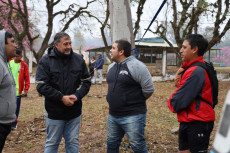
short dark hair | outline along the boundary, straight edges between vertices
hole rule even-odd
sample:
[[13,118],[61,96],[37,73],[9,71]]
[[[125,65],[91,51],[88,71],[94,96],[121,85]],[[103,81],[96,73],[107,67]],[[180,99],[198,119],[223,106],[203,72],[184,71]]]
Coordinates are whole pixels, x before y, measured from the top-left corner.
[[54,38],[54,43],[58,43],[56,44],[60,43],[61,39],[64,37],[70,38],[70,37],[67,33],[63,32],[60,32],[56,34]]
[[8,44],[7,40],[8,38],[12,38],[13,36],[13,34],[11,32],[7,31],[5,33],[5,44]]
[[124,50],[124,54],[127,58],[128,57],[131,55],[131,44],[126,40],[125,40],[119,39],[121,40],[117,40],[114,42],[118,44],[118,51]]
[[18,47],[16,50],[16,54],[19,55],[23,54],[22,53],[22,52]]
[[187,40],[189,43],[191,47],[192,50],[196,45],[198,48],[198,56],[203,56],[204,54],[207,50],[208,44],[208,40],[203,37],[202,35],[198,34],[190,34],[186,36],[184,40]]

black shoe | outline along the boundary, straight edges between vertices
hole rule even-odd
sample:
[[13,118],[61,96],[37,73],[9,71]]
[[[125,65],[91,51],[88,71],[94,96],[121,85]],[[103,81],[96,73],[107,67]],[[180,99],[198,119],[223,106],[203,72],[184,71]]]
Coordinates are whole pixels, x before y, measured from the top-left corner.
[[102,85],[102,83],[98,83],[98,85]]

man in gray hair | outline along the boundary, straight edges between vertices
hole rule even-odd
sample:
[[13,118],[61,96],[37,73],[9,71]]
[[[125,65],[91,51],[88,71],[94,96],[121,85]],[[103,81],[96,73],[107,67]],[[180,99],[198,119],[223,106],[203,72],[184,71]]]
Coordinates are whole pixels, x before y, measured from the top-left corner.
[[82,103],[81,99],[88,93],[91,83],[90,78],[85,62],[81,56],[81,55],[74,53],[72,49],[70,36],[67,33],[61,32],[55,35],[54,40],[54,46],[48,48],[48,52],[39,62],[37,70],[36,77],[37,89],[39,93],[45,97],[45,109],[47,113],[45,116],[47,135],[45,149],[44,153],[57,153],[60,142],[63,136],[65,140],[65,149],[66,153],[78,152],[79,148],[79,143],[78,141],[80,124],[82,107]]

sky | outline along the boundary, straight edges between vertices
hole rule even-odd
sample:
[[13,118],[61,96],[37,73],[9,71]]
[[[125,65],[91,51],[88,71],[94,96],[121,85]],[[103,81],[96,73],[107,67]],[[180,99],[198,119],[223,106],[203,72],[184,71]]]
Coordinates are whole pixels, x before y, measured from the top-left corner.
[[[33,17],[33,23],[37,26],[40,31],[42,36],[46,33],[47,27],[46,28],[47,20],[46,4],[45,0],[28,0],[28,4],[31,9],[36,10],[36,14],[35,11],[31,12],[31,16]],[[85,20],[85,26],[81,25],[81,22],[78,20],[71,24],[70,28],[71,29],[66,32],[70,33],[71,37],[76,33],[79,32],[83,33],[84,38],[101,38],[100,29],[100,25],[96,20],[92,19],[88,20]],[[147,28],[153,17],[156,13],[163,1],[164,0],[147,0],[144,6],[143,13],[141,17],[140,30],[140,36],[143,36],[144,33],[146,28]],[[95,14],[102,19],[105,15],[105,11],[106,7],[101,5],[102,4],[96,4],[90,5],[90,10]],[[156,20],[161,21],[163,21],[167,18],[172,18],[172,12],[167,12],[167,6],[166,3],[162,10],[157,17]],[[60,10],[65,10],[69,5],[69,4],[73,2],[69,0],[62,0],[59,5],[54,8],[54,12],[56,12]],[[57,18],[55,18],[54,23],[54,33],[59,32],[61,28],[60,27],[61,23],[58,21],[62,18],[60,16]],[[131,9],[133,24],[136,20],[136,14],[137,4],[131,4]],[[213,26],[213,21],[209,19],[204,19],[207,21],[203,21],[202,25],[206,26],[208,25]],[[86,0],[77,0],[77,3],[82,6],[86,6]],[[147,32],[144,38],[147,38],[157,36],[150,33],[152,32]],[[155,21],[151,27],[151,30],[155,31],[154,30],[156,27],[156,21]],[[208,0],[208,2],[212,2],[216,0]],[[180,8],[178,5],[178,9]]]
[[[31,14],[33,17],[33,22],[38,28],[41,32],[43,36],[46,32],[47,28],[46,27],[47,21],[46,4],[44,0],[28,0],[28,4],[31,9],[36,10],[36,13],[32,12]],[[162,2],[156,1],[158,2],[154,2],[154,6],[152,0],[147,0],[147,1],[144,7],[144,12],[141,18],[142,21],[140,30],[141,29],[142,33],[144,33],[144,28],[145,30],[148,26],[148,25],[159,7],[161,3]],[[96,20],[91,20],[90,22],[86,22],[88,25],[88,27],[94,27],[90,29],[93,30],[93,37],[100,37],[100,24],[98,24]],[[103,17],[104,11],[101,5],[99,4],[97,5],[91,5],[90,9],[94,12],[98,14],[99,14],[99,16]],[[57,11],[66,9],[71,2],[67,0],[65,1],[62,0],[59,5],[54,8],[54,12]],[[60,24],[59,19],[61,19],[60,16],[59,18],[55,18],[54,23],[55,23],[54,32],[58,32],[60,29]],[[133,21],[133,23],[136,19],[136,11],[137,5],[131,5],[131,10]],[[84,35],[87,37],[91,37],[92,35],[89,30],[86,29],[81,26],[79,27],[78,27],[80,31],[84,31]],[[79,21],[75,21],[71,26],[71,34],[75,29],[76,25],[80,25]],[[86,6],[86,0],[79,0],[76,2],[82,6]],[[149,37],[153,35],[152,34],[148,32],[147,33],[145,37]],[[161,12],[158,17],[163,16]],[[97,9],[100,8],[101,10]]]

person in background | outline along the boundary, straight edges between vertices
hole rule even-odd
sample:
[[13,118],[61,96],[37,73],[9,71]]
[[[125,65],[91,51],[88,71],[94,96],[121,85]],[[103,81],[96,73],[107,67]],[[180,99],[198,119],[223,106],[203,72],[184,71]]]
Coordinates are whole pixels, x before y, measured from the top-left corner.
[[88,66],[88,64],[87,60],[84,59],[84,55],[82,53],[81,55],[85,62],[86,66]]
[[55,35],[54,40],[54,46],[48,47],[48,54],[44,55],[39,62],[37,68],[36,77],[37,91],[45,97],[45,116],[47,135],[46,139],[46,143],[44,153],[57,153],[59,145],[61,140],[63,136],[65,140],[65,153],[75,153],[79,152],[79,133],[81,117],[82,109],[82,99],[89,91],[91,83],[89,73],[84,60],[81,55],[73,52],[71,42],[71,38],[66,32],[60,32]]
[[[30,87],[30,80],[28,67],[26,63],[22,60],[21,60],[23,56],[22,57],[22,52],[21,50],[17,48],[16,51],[16,57],[13,58],[13,60],[10,60],[8,67],[11,71],[13,75],[15,81],[16,87],[17,101],[17,105],[16,114],[17,118],[12,124],[11,129],[13,130],[17,128],[18,118],[20,109],[21,101],[21,97],[22,95],[26,96]],[[21,92],[24,91],[24,93]]]
[[91,59],[90,63],[89,64],[89,69],[91,77],[95,76],[94,75],[94,69],[95,63],[96,61],[94,55]]
[[145,140],[145,128],[147,108],[146,104],[146,100],[153,94],[154,90],[154,86],[151,75],[146,66],[146,65],[141,62],[131,55],[131,45],[128,41],[124,40],[118,40],[112,45],[111,54],[111,58],[114,62],[109,66],[107,75],[108,91],[106,99],[107,99],[109,106],[109,113],[107,121],[107,153],[119,153],[119,148],[121,141],[125,134],[127,134],[129,141],[130,145],[135,153],[148,153]]
[[102,72],[103,74],[103,69],[104,59],[102,58],[102,54],[100,53],[97,54],[98,59],[96,61],[94,68],[94,77],[93,75],[92,83],[93,85],[96,84],[96,79],[98,75],[99,72],[99,85],[103,84],[102,83],[103,77]]
[[215,116],[215,112],[212,106],[213,101],[212,96],[212,88],[209,76],[205,69],[199,66],[192,66],[194,63],[199,62],[205,63],[203,57],[208,45],[208,41],[201,35],[197,34],[191,34],[186,36],[183,42],[182,47],[180,51],[183,64],[182,68],[187,71],[182,72],[178,83],[177,88],[168,100],[168,107],[173,113],[177,113],[177,117],[179,124],[179,153],[199,153],[197,152],[207,153],[210,137],[214,124]]
[[16,50],[17,46],[15,43],[15,41],[12,33],[2,30],[0,30],[0,152],[2,152],[7,137],[11,130],[11,125],[14,120],[15,122],[16,116],[15,112],[16,110],[16,89],[14,79],[11,72],[8,68],[8,60],[16,56]]

